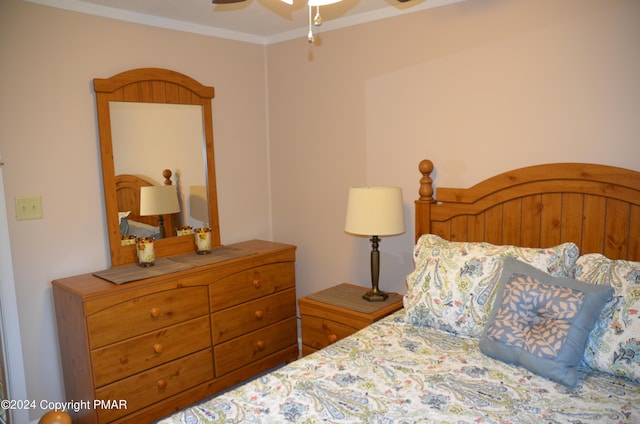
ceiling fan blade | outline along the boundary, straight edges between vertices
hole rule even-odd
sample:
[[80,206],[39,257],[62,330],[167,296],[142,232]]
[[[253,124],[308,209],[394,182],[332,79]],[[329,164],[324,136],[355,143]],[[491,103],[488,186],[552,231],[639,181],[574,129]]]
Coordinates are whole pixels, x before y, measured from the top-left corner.
[[246,0],[212,0],[212,3],[215,4],[229,4],[243,2]]

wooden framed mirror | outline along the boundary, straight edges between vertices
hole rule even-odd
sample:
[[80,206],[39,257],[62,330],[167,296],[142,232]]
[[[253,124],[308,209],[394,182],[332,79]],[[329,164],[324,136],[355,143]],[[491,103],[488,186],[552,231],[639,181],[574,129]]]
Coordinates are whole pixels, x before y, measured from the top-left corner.
[[[141,68],[123,72],[106,79],[96,78],[93,83],[96,98],[102,166],[106,215],[111,258],[111,265],[115,266],[133,263],[137,261],[135,245],[122,245],[121,240],[119,212],[118,199],[116,188],[116,167],[114,163],[114,137],[112,115],[113,106],[120,103],[170,105],[187,105],[198,107],[201,111],[202,126],[189,132],[202,132],[200,149],[203,158],[193,158],[194,164],[201,160],[204,165],[203,197],[204,209],[208,211],[208,221],[203,220],[212,232],[212,246],[220,246],[220,240],[214,154],[212,115],[212,100],[214,96],[214,88],[206,86],[183,74],[170,70],[155,68]],[[156,256],[161,257],[193,252],[195,248],[194,237],[169,235],[167,238],[156,240]],[[176,172],[171,162],[171,158],[159,160],[155,155],[151,161],[158,162],[151,165],[158,171],[151,175],[145,175],[149,181],[158,181],[161,185],[164,169]],[[153,151],[161,151],[168,142],[160,141]],[[136,160],[145,160],[137,155]],[[182,140],[175,140],[176,145]],[[144,167],[149,170],[149,163]],[[143,175],[150,173],[146,170]]]

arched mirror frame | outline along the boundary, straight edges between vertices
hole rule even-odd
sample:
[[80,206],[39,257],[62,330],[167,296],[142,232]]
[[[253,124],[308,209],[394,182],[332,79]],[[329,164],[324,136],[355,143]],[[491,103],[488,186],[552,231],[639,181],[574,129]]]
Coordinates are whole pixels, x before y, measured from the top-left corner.
[[[106,79],[95,78],[93,82],[96,99],[102,163],[103,180],[108,233],[112,266],[134,263],[137,259],[134,245],[122,246],[118,218],[118,211],[109,102],[113,101],[195,105],[201,105],[203,121],[207,193],[208,199],[209,225],[212,231],[212,246],[220,246],[220,237],[215,169],[212,118],[212,100],[214,96],[214,88],[206,86],[187,76],[174,71],[156,68],[141,68],[123,72]],[[161,257],[176,255],[195,251],[195,245],[192,237],[171,237],[156,241],[156,256]],[[169,165],[158,163],[159,173]]]

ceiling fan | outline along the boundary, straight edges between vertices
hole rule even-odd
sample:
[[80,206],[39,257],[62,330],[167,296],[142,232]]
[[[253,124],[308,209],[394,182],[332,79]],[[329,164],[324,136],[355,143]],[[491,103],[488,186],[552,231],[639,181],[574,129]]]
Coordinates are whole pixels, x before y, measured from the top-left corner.
[[[309,6],[319,6],[334,3],[341,1],[342,0],[309,0]],[[212,4],[226,4],[239,3],[247,0],[212,0]],[[293,0],[280,0],[288,4],[293,4]],[[411,0],[397,0],[402,3],[406,2]]]
[[[320,6],[322,6],[340,2],[341,0],[308,0],[309,14],[309,29],[307,37],[309,43],[314,43],[313,26],[320,26],[322,23],[322,19],[319,10]],[[212,4],[227,4],[240,3],[247,0],[212,0]],[[293,0],[279,0],[290,5],[293,5]],[[312,14],[312,8],[316,6],[316,13],[314,17]],[[396,0],[401,3],[403,3],[411,0]]]

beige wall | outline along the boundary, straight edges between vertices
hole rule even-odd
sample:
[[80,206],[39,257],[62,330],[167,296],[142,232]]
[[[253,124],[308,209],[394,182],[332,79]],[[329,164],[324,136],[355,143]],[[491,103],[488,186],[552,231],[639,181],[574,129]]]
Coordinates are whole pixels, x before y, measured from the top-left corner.
[[556,161],[597,162],[640,170],[640,1],[565,0],[469,0],[457,4],[321,34],[322,47],[312,49],[301,39],[268,47],[269,102],[274,238],[299,245],[298,296],[347,280],[364,285],[370,284],[369,241],[343,233],[348,187],[352,185],[397,185],[403,188],[408,227],[406,234],[381,240],[381,288],[404,293],[404,276],[410,271],[414,229],[413,202],[417,197],[419,160],[426,157],[435,163],[434,181],[441,186],[469,186],[486,177],[516,167]]
[[[636,46],[640,36],[640,3],[635,0],[474,0],[319,35],[322,46],[309,46],[306,37],[265,47],[103,19],[12,0],[1,1],[0,12],[0,152],[6,164],[3,169],[29,399],[60,400],[63,396],[49,282],[55,278],[100,269],[108,265],[94,102],[90,81],[131,68],[153,66],[175,69],[216,87],[214,123],[223,243],[249,238],[268,238],[298,244],[297,285],[299,296],[344,281],[369,285],[369,242],[343,233],[347,187],[358,184],[400,185],[404,189],[407,234],[382,240],[382,288],[403,292],[405,274],[410,271],[413,225],[412,201],[417,195],[417,162],[430,157],[436,165],[436,184],[466,186],[509,168],[543,162],[568,161],[598,162],[640,170],[640,52]],[[12,219],[14,197],[35,194],[43,196],[44,220],[19,222]]]
[[[205,84],[216,86],[216,96],[213,106],[222,241],[226,243],[252,238],[271,238],[270,230],[264,46],[255,45],[126,23],[36,5],[18,0],[1,0],[0,7],[0,151],[5,163],[3,170],[15,280],[29,399],[61,400],[63,393],[50,284],[52,279],[103,269],[109,265],[94,98],[91,82],[94,77],[107,77],[124,70],[141,67],[162,67],[182,72]],[[16,221],[14,217],[14,197],[42,195],[44,220]],[[40,411],[33,411],[30,419],[38,418]]]

